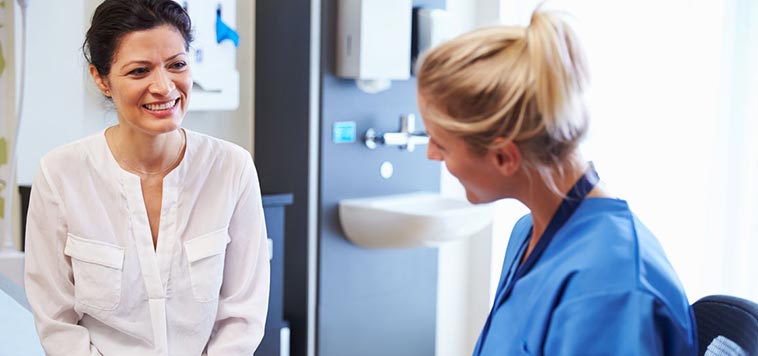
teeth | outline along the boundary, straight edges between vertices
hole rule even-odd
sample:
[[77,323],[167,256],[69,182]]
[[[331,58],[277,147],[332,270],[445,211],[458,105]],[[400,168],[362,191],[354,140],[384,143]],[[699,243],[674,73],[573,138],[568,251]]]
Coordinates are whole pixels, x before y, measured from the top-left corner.
[[176,103],[178,99],[175,100],[167,103],[161,104],[148,104],[144,105],[147,109],[156,111],[161,110],[165,110],[170,108],[174,106]]

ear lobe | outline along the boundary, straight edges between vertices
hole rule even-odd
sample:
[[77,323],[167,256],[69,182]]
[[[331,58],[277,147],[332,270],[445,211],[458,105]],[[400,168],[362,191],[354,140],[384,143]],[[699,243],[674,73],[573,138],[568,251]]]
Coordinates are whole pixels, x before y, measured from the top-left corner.
[[109,97],[111,96],[109,87],[106,78],[103,78],[93,64],[89,64],[89,70],[90,74],[94,82],[104,95]]

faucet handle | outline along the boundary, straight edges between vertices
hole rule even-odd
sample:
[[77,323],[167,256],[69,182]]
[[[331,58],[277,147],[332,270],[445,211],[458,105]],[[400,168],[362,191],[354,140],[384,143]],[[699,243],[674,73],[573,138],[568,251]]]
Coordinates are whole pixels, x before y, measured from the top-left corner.
[[401,132],[410,134],[414,133],[415,129],[415,115],[411,113],[407,113],[409,114],[405,114],[401,115],[400,122],[401,128]]
[[400,128],[400,132],[390,132],[380,133],[370,127],[365,133],[363,137],[364,144],[370,149],[375,149],[379,145],[396,146],[402,150],[405,150],[410,152],[414,151],[417,145],[421,145],[428,144],[429,138],[425,132],[415,132],[415,114],[406,114],[401,115]]
[[416,132],[415,127],[416,118],[414,114],[410,113],[401,115],[401,132],[407,135],[407,139],[406,144],[400,147],[412,153],[415,149],[415,146],[428,144],[429,139],[428,135],[424,132]]

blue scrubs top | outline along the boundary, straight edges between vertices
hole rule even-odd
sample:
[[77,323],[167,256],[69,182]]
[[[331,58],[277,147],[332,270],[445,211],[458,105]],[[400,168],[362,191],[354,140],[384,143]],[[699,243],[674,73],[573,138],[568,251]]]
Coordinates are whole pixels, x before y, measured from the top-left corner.
[[697,355],[697,341],[694,315],[680,283],[657,240],[630,210],[625,201],[607,198],[587,198],[556,233],[544,253],[528,273],[518,279],[509,295],[499,304],[504,288],[510,283],[522,258],[532,225],[531,215],[524,216],[515,226],[508,245],[490,322],[480,336],[473,355]]

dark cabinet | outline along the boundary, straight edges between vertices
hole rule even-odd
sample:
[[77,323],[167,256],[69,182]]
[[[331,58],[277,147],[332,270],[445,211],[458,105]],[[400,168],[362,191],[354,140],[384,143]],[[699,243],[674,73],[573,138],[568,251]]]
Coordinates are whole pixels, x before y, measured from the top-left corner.
[[283,287],[284,275],[284,247],[285,207],[293,202],[292,194],[263,195],[263,206],[268,236],[271,248],[271,274],[269,308],[265,328],[265,334],[261,344],[255,353],[255,356],[278,356],[282,355],[281,345],[283,341],[288,345],[290,340],[281,340],[282,334],[288,339],[288,332],[281,333],[283,328],[288,327],[283,315],[284,291]]

